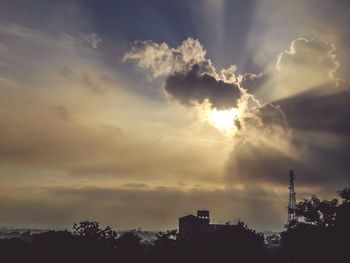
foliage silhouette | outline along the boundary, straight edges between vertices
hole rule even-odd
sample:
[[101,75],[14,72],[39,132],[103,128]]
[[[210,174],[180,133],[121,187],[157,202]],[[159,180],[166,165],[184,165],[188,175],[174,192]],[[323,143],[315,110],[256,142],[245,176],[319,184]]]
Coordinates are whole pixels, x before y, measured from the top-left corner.
[[118,258],[123,262],[129,263],[130,262],[140,262],[144,254],[144,250],[143,246],[141,242],[141,238],[137,235],[135,231],[128,231],[121,234],[117,241],[117,248]]
[[307,223],[314,224],[314,225],[327,227],[330,226],[334,226],[335,219],[336,215],[336,211],[338,204],[338,199],[320,201],[320,199],[313,195],[310,200],[304,200],[296,205],[295,213],[299,220],[301,219]]
[[337,262],[335,261],[349,262],[350,258],[347,252],[347,248],[350,238],[350,204],[348,201],[349,195],[349,187],[338,192],[340,196],[344,199],[341,205],[337,199],[320,201],[322,200],[313,195],[310,200],[304,200],[298,203],[296,207],[296,213],[299,222],[290,227],[282,233],[281,243],[283,252],[290,263],[323,262]]
[[350,187],[347,187],[337,193],[339,194],[341,198],[343,198],[345,203],[350,202]]
[[[166,261],[171,262],[177,262],[178,260],[180,250],[179,247],[179,243],[177,230],[168,230],[170,231],[156,233],[156,237],[154,241],[153,239],[153,243],[151,249],[151,253],[152,259],[149,261],[154,262],[162,262]],[[169,255],[173,255],[173,256],[169,258]]]
[[114,247],[116,243],[117,237],[117,232],[113,230],[108,225],[105,229],[101,229],[98,222],[94,221],[83,221],[78,224],[74,224],[73,229],[73,235],[80,238],[88,240],[96,240],[94,241],[100,240],[104,242],[109,246]]

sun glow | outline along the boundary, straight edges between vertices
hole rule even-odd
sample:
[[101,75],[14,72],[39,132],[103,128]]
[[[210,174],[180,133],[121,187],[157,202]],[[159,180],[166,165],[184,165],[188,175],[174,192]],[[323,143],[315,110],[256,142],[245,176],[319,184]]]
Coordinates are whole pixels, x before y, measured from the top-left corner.
[[235,124],[235,118],[239,115],[239,111],[237,108],[233,108],[229,110],[220,110],[214,109],[210,110],[207,114],[208,122],[216,128],[222,132],[227,135],[233,135],[237,128]]

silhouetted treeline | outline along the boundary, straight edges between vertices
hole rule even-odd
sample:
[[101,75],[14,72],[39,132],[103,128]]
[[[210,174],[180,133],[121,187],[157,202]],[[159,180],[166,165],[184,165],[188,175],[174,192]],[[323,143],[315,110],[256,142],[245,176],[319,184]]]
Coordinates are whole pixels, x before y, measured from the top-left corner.
[[142,242],[140,237],[133,231],[124,232],[119,235],[109,227],[102,229],[97,222],[86,221],[74,225],[72,232],[66,231],[51,231],[31,236],[28,240],[17,238],[0,240],[0,257],[8,262],[89,262],[121,262],[125,263],[144,262],[191,262],[231,262],[233,257],[241,260],[238,262],[257,262],[264,254],[263,236],[250,229],[241,222],[235,225],[229,225],[212,234],[206,239],[200,238],[189,241],[182,240],[178,235],[176,230],[158,233],[152,243]]
[[227,225],[205,236],[195,237],[185,240],[180,237],[176,230],[158,233],[152,242],[143,242],[135,231],[129,231],[119,234],[109,227],[101,228],[98,222],[85,221],[74,225],[72,231],[53,231],[32,235],[26,233],[20,238],[4,239],[0,240],[0,262],[23,262],[52,263],[65,262],[100,263],[117,262],[128,263],[145,262],[180,263],[193,262],[197,263],[218,262],[237,262],[242,263],[265,262],[273,263],[336,262],[349,262],[350,212],[350,189],[346,188],[339,193],[343,200],[322,201],[315,196],[310,199],[298,203],[296,209],[297,221],[291,223],[287,230],[281,234],[281,246],[272,248],[265,245],[263,235],[249,228],[242,222],[232,225]]
[[286,258],[292,263],[321,262],[350,262],[350,188],[346,188],[338,192],[343,201],[336,199],[322,201],[314,195],[310,200],[305,200],[297,204],[295,212],[298,220],[290,224],[287,231],[282,233],[281,245]]

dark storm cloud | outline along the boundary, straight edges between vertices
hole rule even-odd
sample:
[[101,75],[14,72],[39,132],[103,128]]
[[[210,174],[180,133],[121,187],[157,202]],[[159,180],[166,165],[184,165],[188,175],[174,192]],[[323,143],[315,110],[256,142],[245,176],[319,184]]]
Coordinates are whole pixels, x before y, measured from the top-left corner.
[[[288,117],[288,120],[291,127],[298,130],[309,131],[320,131],[327,132],[343,136],[349,136],[350,132],[350,90],[341,89],[330,85],[325,85],[325,86],[291,97],[275,102],[281,106]],[[330,94],[328,93],[331,88],[334,92]]]
[[250,93],[256,95],[255,92],[259,90],[262,86],[266,84],[266,83],[269,79],[269,77],[267,74],[259,73],[261,74],[246,73],[241,76],[241,80],[239,82],[240,86],[245,89]]
[[237,106],[238,101],[242,94],[240,88],[235,84],[227,83],[221,80],[218,80],[205,72],[202,76],[200,73],[200,67],[196,63],[188,73],[179,72],[167,78],[165,88],[166,92],[171,95],[171,97],[183,104],[189,106],[198,103],[200,104],[207,100],[212,104],[212,107],[219,109],[228,109]]

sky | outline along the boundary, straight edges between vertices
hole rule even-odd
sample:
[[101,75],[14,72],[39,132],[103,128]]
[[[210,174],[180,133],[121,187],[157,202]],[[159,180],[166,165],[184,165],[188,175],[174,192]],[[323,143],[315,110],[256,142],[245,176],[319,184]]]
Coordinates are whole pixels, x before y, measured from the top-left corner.
[[213,223],[242,220],[256,230],[282,230],[287,218],[289,170],[293,168],[296,178],[297,201],[315,195],[324,198],[335,198],[338,190],[350,185],[350,81],[348,71],[350,64],[350,2],[346,0],[190,0],[104,0],[59,1],[55,0],[0,0],[0,226],[40,228],[71,228],[74,223],[85,220],[96,220],[117,229],[141,228],[151,230],[176,229],[179,217],[204,209],[210,210]]

